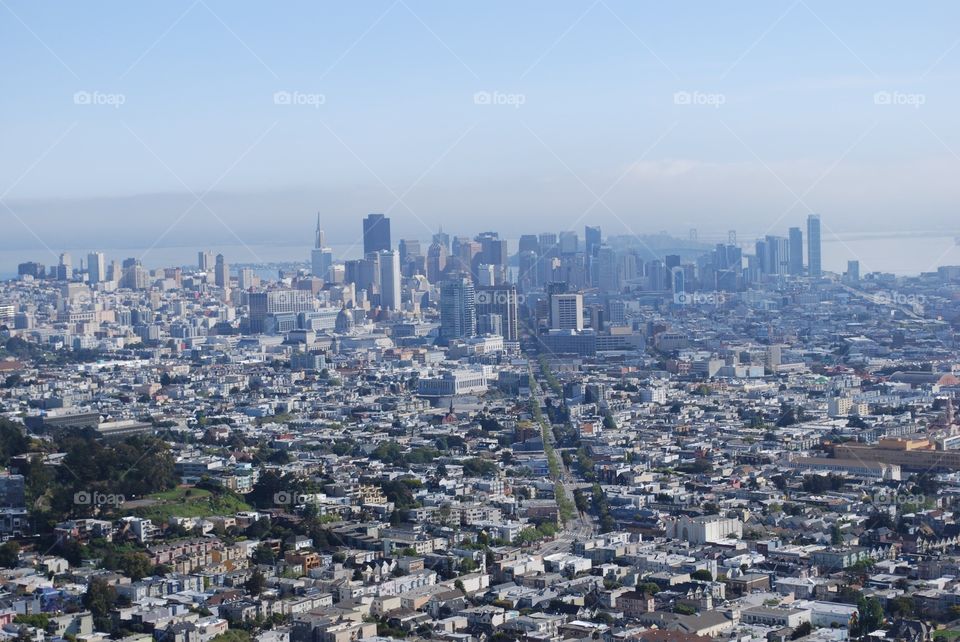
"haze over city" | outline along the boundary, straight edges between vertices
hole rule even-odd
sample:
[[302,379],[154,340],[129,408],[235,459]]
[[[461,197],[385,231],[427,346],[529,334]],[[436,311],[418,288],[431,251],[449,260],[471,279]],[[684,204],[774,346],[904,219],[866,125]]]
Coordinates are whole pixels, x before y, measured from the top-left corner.
[[0,642],[960,642],[960,226],[958,222],[960,5],[816,0],[656,3],[645,0],[269,2],[246,0],[97,1],[0,0],[0,313]]
[[385,210],[399,235],[426,238],[443,222],[459,221],[467,234],[495,228],[510,239],[547,222],[593,220],[613,234],[686,233],[692,227],[716,241],[735,228],[744,240],[785,229],[784,220],[818,212],[825,215],[825,238],[908,231],[955,234],[959,138],[954,119],[960,50],[952,27],[960,10],[954,3],[926,3],[903,16],[896,4],[807,2],[658,4],[626,2],[470,3],[399,2],[293,3],[269,12],[254,4],[210,1],[153,4],[5,2],[1,62],[9,93],[0,110],[6,129],[0,163],[5,218],[0,250],[176,246],[199,237],[211,244],[298,243],[310,213],[320,210],[330,236],[349,246],[362,215]]

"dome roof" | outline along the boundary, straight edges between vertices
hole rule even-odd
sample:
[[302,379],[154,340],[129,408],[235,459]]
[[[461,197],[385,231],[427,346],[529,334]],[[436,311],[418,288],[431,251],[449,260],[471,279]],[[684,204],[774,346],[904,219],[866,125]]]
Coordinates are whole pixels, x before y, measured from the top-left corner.
[[336,318],[335,323],[335,330],[338,332],[350,332],[354,326],[354,322],[353,315],[345,308],[342,307]]

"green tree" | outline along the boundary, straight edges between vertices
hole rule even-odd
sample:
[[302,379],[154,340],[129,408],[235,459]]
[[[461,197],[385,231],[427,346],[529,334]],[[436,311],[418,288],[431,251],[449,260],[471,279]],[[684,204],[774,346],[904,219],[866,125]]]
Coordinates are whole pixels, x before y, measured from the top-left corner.
[[275,556],[272,549],[268,546],[264,544],[260,544],[254,551],[251,560],[254,564],[261,564],[270,565],[275,562]]
[[6,465],[13,456],[25,453],[29,450],[29,440],[26,436],[21,426],[5,418],[0,417],[0,465]]
[[812,626],[810,622],[804,622],[795,628],[791,636],[791,640],[796,640],[800,638],[804,637],[810,634],[812,630]]
[[879,601],[875,598],[866,598],[861,594],[857,601],[858,614],[856,627],[858,635],[862,636],[878,629],[882,626],[884,619],[884,614],[883,609]]
[[265,587],[265,577],[259,569],[256,569],[250,577],[245,583],[244,586],[247,592],[252,595],[255,596],[259,595]]
[[113,629],[110,613],[116,602],[116,590],[102,578],[93,578],[89,583],[82,599],[83,606],[89,610],[93,616],[96,630],[109,631]]
[[9,541],[0,546],[0,566],[7,568],[14,568],[18,566],[19,559],[20,547],[18,543],[14,541]]
[[149,558],[145,553],[137,551],[131,551],[119,552],[114,550],[110,550],[103,556],[103,567],[113,570],[118,570],[129,577],[134,580],[138,580],[151,574],[154,568]]
[[241,629],[230,629],[225,632],[212,638],[209,642],[250,642],[251,638],[250,634],[246,631]]

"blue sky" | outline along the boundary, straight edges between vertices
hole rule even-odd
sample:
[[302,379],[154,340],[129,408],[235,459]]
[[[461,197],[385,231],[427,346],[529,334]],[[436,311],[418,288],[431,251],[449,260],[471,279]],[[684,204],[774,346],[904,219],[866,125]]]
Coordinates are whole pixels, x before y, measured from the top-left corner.
[[[300,242],[319,209],[332,240],[351,244],[367,211],[388,211],[397,236],[425,236],[438,225],[467,234],[495,228],[507,235],[600,223],[610,234],[701,229],[703,235],[781,233],[817,210],[837,233],[955,228],[960,142],[956,121],[960,5],[955,3],[801,2],[446,2],[400,1],[259,3],[215,0],[144,3],[3,0],[0,7],[0,65],[6,96],[0,104],[2,200],[3,249],[40,244],[130,246],[186,242],[197,236],[220,241]],[[279,91],[304,104],[276,104]],[[477,93],[501,104],[476,104]]]

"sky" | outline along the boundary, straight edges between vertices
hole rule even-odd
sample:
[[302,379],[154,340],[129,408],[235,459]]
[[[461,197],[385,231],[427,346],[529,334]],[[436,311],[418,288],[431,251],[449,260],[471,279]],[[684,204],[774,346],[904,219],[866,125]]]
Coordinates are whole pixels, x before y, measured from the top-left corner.
[[394,238],[426,238],[440,226],[457,235],[497,229],[503,236],[600,224],[606,234],[670,233],[720,239],[734,228],[742,239],[802,226],[809,212],[821,213],[825,237],[910,233],[960,234],[956,205],[960,194],[960,134],[956,121],[960,60],[960,3],[824,2],[809,0],[736,2],[391,0],[259,3],[230,0],[60,2],[0,0],[0,132],[0,250],[220,245],[309,243],[318,211],[331,244],[355,244],[367,212],[385,212],[393,221]]

